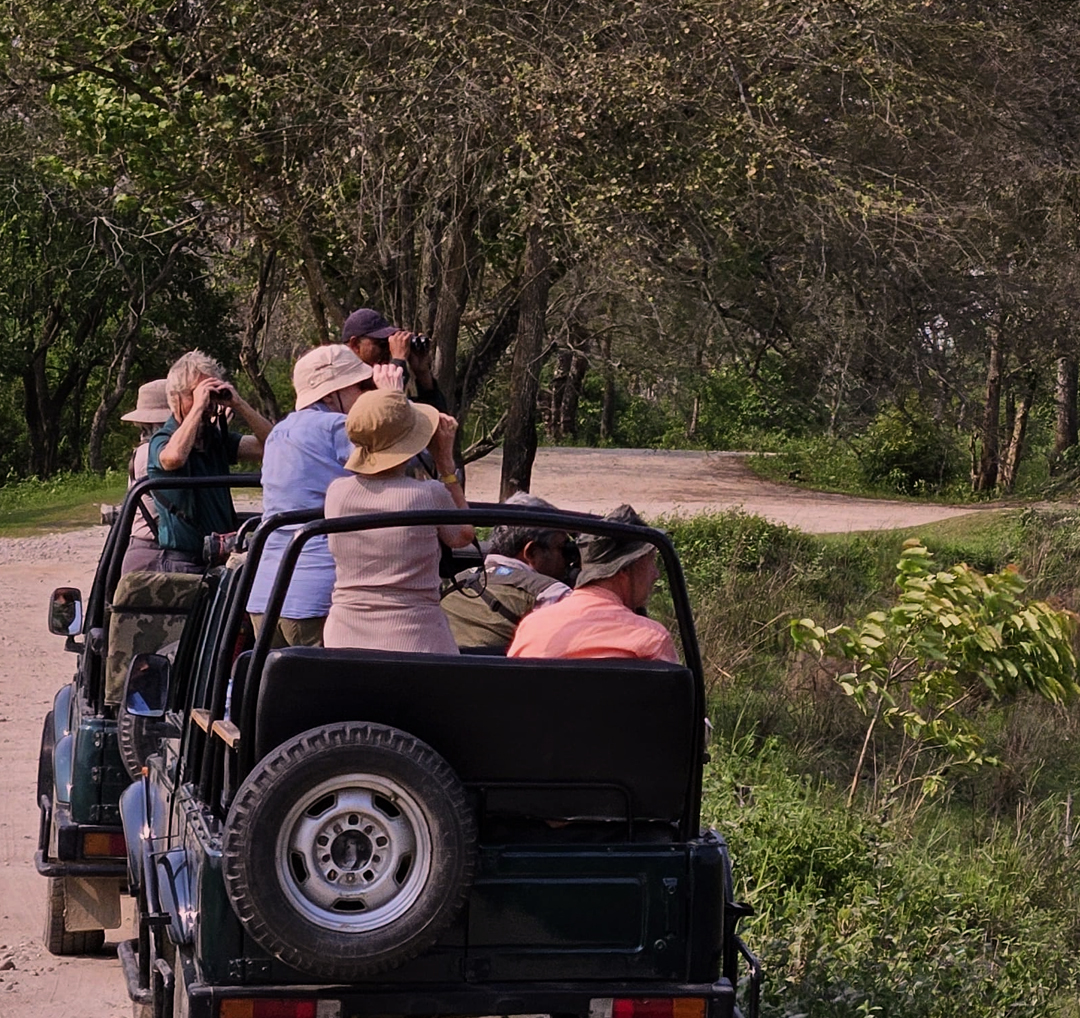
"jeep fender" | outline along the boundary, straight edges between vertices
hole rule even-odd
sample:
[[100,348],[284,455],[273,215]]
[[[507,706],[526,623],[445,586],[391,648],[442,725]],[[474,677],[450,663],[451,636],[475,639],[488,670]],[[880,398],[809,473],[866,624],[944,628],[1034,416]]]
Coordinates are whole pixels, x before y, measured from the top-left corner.
[[72,730],[71,707],[73,700],[73,686],[69,684],[59,688],[54,698],[52,713],[53,727],[53,740],[55,744],[64,736],[70,734]]
[[127,876],[129,889],[132,896],[138,893],[142,883],[143,865],[142,854],[146,851],[145,838],[149,831],[147,808],[146,778],[130,784],[120,795],[119,808],[126,846],[127,856]]
[[70,803],[72,786],[74,743],[74,735],[69,733],[64,735],[57,741],[54,754],[53,791],[53,802]]

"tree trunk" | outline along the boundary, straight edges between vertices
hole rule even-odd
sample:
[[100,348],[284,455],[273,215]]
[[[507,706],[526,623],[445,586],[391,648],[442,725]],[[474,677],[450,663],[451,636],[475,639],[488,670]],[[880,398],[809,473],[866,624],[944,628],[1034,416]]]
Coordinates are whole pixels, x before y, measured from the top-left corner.
[[128,342],[124,344],[116,369],[115,381],[110,391],[103,394],[92,418],[89,441],[89,466],[92,471],[103,472],[105,466],[102,452],[102,448],[109,420],[128,388],[131,368],[134,361],[136,346],[134,340],[138,327],[138,321],[129,322]]
[[549,254],[541,226],[535,223],[529,227],[526,238],[525,263],[525,281],[520,300],[520,315],[512,367],[507,424],[505,436],[500,489],[500,501],[519,491],[528,491],[531,483],[531,471],[537,447],[536,418],[536,401],[539,388],[539,374],[546,331],[546,312],[548,295],[551,283]]
[[279,420],[281,415],[275,394],[266,378],[259,347],[259,336],[265,334],[276,302],[280,294],[281,279],[277,269],[277,248],[270,246],[261,261],[258,280],[249,302],[247,317],[241,341],[239,357],[242,368],[255,389],[258,409],[271,421]]
[[1014,486],[1018,467],[1022,455],[1024,438],[1036,387],[1035,377],[1029,379],[1025,390],[1014,407],[1012,417],[1012,424],[1009,434],[1009,443],[1002,461],[999,479],[999,488],[1005,492],[1011,492]]
[[560,405],[557,409],[559,416],[559,431],[563,437],[576,437],[578,429],[578,409],[584,381],[589,365],[588,357],[576,351],[573,356],[571,367]]
[[1080,376],[1077,359],[1073,354],[1058,357],[1056,368],[1055,394],[1056,414],[1054,441],[1051,459],[1051,473],[1057,473],[1058,462],[1064,451],[1078,443],[1077,395]]
[[999,420],[1002,384],[1003,358],[1001,343],[1000,323],[989,326],[987,330],[989,345],[983,416],[979,437],[981,446],[977,464],[973,464],[972,491],[991,491],[998,482],[999,460]]
[[564,437],[562,409],[570,376],[574,355],[571,349],[564,347],[558,351],[549,398],[545,402],[544,411],[547,430],[552,439],[557,441]]
[[446,234],[439,297],[431,332],[431,338],[435,347],[434,373],[439,386],[446,397],[451,415],[456,413],[455,392],[458,342],[461,320],[471,292],[472,272],[478,247],[476,232],[478,216],[475,208],[470,207],[457,215]]
[[616,395],[615,372],[611,357],[611,338],[605,335],[600,341],[600,351],[602,359],[603,393],[600,426],[600,439],[607,441],[613,440],[615,427],[615,409]]

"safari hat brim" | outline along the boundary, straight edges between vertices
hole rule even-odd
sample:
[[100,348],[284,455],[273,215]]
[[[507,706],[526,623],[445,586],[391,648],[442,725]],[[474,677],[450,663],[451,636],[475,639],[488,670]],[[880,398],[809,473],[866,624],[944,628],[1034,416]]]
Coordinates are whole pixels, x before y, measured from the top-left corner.
[[120,420],[127,422],[145,424],[164,424],[172,414],[167,402],[166,379],[158,379],[141,385],[138,390],[136,407],[128,413],[121,416]]
[[[578,539],[578,545],[581,556],[581,567],[575,586],[579,587],[595,581],[610,578],[655,548],[651,542],[620,537],[610,534],[587,534]],[[638,526],[646,526],[645,521],[628,505],[624,504],[604,516],[604,520]]]
[[[406,462],[428,445],[438,426],[440,413],[433,407],[408,401],[402,393],[389,390],[377,390],[361,396],[350,411],[346,426],[347,434],[356,447],[345,463],[345,468],[360,475],[377,474]],[[379,404],[394,404],[395,415],[392,421],[378,415]]]
[[293,373],[293,383],[296,396],[295,409],[299,411],[313,405],[332,393],[363,382],[372,377],[372,368],[360,359],[344,344],[329,344],[311,350],[297,361]]

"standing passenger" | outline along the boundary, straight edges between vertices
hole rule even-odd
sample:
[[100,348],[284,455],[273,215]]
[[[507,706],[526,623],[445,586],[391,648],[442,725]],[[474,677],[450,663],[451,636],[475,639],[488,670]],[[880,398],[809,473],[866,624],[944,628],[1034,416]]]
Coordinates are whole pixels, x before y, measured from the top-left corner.
[[[302,356],[294,366],[295,411],[274,426],[265,443],[262,472],[264,518],[279,512],[303,509],[322,510],[328,486],[334,480],[348,475],[344,465],[354,450],[346,432],[346,416],[360,395],[373,384],[373,370],[341,343],[317,347]],[[334,580],[334,563],[324,534],[307,541],[290,579],[287,595],[271,644],[275,647],[288,645],[321,646],[323,626],[329,611]],[[275,529],[266,540],[247,606],[256,632],[260,631],[277,568],[296,527]],[[400,387],[400,369],[382,368],[380,374],[386,387]]]
[[[272,424],[249,405],[223,377],[220,364],[197,349],[181,356],[168,371],[166,392],[171,415],[150,440],[147,475],[152,478],[224,476],[237,460],[259,460]],[[162,548],[162,571],[202,573],[204,566],[202,555],[204,538],[213,533],[228,533],[236,530],[235,512],[229,487],[211,487],[195,489],[170,489],[153,493],[159,512],[159,543]],[[237,412],[254,432],[245,436],[229,430],[226,410]]]
[[[135,409],[119,419],[140,425],[140,441],[131,454],[128,469],[128,488],[147,476],[149,441],[153,434],[169,417],[170,411],[166,395],[166,379],[162,378],[146,383],[139,387]],[[121,566],[122,575],[133,571],[159,571],[161,567],[161,548],[158,542],[158,512],[151,495],[141,497],[132,522],[129,545]]]
[[[331,608],[324,631],[324,646],[455,654],[459,652],[439,603],[439,539],[452,548],[463,547],[473,540],[473,527],[467,525],[413,526],[331,534],[328,542],[337,570]],[[379,390],[357,401],[348,415],[347,433],[356,447],[345,467],[355,475],[334,481],[327,491],[325,515],[329,518],[384,511],[468,508],[452,458],[456,420],[425,405],[412,403],[400,392]],[[440,480],[420,480],[405,475],[406,463],[427,446],[440,474]]]

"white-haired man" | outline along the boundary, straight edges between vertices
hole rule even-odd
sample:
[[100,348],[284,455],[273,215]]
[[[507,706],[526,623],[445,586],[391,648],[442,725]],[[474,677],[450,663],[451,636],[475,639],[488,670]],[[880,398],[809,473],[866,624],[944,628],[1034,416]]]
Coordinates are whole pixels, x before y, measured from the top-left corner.
[[[237,393],[234,387],[223,379],[223,369],[214,359],[197,350],[183,354],[171,367],[166,378],[166,395],[172,415],[150,440],[147,475],[152,478],[217,476],[227,474],[231,465],[241,460],[258,461],[272,425]],[[236,529],[235,512],[228,487],[164,490],[153,494],[159,513],[158,541],[162,549],[162,570],[169,572],[202,572],[202,550],[204,538],[212,533],[229,533]],[[251,436],[230,431],[225,413],[231,409],[251,428]]]

